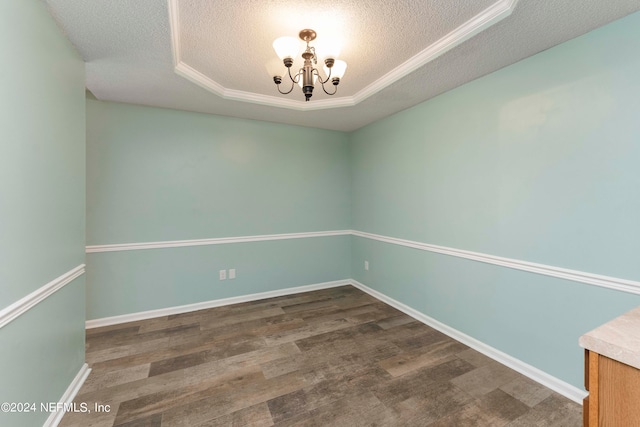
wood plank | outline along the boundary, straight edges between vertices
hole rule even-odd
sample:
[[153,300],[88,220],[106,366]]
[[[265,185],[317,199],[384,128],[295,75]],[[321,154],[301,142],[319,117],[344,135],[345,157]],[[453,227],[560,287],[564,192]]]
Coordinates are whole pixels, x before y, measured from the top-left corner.
[[589,361],[589,357],[590,351],[586,349],[584,351],[584,361],[585,359],[584,368],[584,386],[587,391],[589,391],[589,367],[590,369]]
[[588,408],[589,421],[588,425],[598,427],[599,407],[599,362],[600,356],[596,353],[590,352],[588,360],[589,362],[589,410]]
[[243,303],[87,330],[87,360],[93,369],[75,401],[110,405],[110,413],[66,413],[60,427],[211,426],[230,425],[281,426],[356,425],[415,426],[487,421],[499,425],[511,420],[517,425],[562,425],[577,425],[579,406],[531,382],[522,376],[351,286],[334,288]]
[[605,427],[610,426],[640,426],[640,371],[633,367],[600,355],[598,364],[599,390],[598,396],[599,402],[599,409],[598,420],[600,424],[591,424]]

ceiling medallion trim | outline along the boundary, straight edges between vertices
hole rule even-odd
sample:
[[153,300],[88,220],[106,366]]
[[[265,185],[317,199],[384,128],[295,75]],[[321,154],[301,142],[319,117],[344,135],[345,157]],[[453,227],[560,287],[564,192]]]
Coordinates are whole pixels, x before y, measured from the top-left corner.
[[226,88],[181,60],[180,37],[179,0],[168,0],[168,4],[174,66],[174,71],[182,77],[225,99],[262,105],[304,111],[317,110],[353,106],[361,102],[423,66],[467,40],[511,15],[519,0],[499,0],[420,52],[370,84],[352,96],[346,96],[329,99],[317,100],[312,103],[268,95]]

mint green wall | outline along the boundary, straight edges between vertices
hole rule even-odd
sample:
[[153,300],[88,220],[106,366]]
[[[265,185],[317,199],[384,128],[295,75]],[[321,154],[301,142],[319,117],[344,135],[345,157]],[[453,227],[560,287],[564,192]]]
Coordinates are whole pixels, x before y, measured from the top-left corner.
[[84,361],[85,329],[85,276],[76,279],[32,308],[24,314],[0,329],[0,374],[2,378],[0,388],[0,402],[29,402],[36,403],[36,413],[0,413],[0,425],[16,427],[27,426],[41,426],[50,414],[45,412],[40,412],[40,403],[58,402],[77,374]]
[[[89,245],[228,237],[348,229],[350,217],[350,199],[348,147],[346,133],[162,109],[87,100],[87,240]],[[91,254],[88,259],[88,318],[92,319],[264,291],[348,278],[350,270],[348,238],[330,237],[287,242],[266,242],[232,245]],[[218,281],[218,269],[237,268],[238,279]]]
[[[98,253],[88,254],[87,282],[91,284],[88,288],[87,311],[89,319],[94,319],[201,302],[350,278],[350,236],[345,236],[310,238],[221,245],[200,246],[164,249]],[[237,269],[237,279],[218,281],[218,270],[230,268]]]
[[[144,107],[89,101],[87,116],[88,244],[92,245],[331,230],[347,228],[611,276],[639,280],[640,268],[633,258],[640,248],[637,219],[640,208],[638,162],[639,158],[640,64],[640,14],[636,14],[477,80],[420,105],[370,125],[351,134]],[[357,238],[333,237],[329,238],[94,254],[89,255],[87,308],[90,319],[352,277],[494,347],[581,388],[582,353],[576,342],[581,334],[640,303],[640,297],[563,280]],[[237,268],[238,280],[218,281],[218,269]],[[365,258],[372,264],[369,273],[361,268]]]
[[[640,143],[640,12],[602,28],[503,69],[351,134],[352,199],[352,227],[357,230],[639,281],[640,225]],[[463,332],[573,384],[582,388],[582,353],[577,343],[579,335],[639,304],[640,297],[510,269],[353,238],[352,277]],[[372,269],[365,273],[362,266],[366,258]]]
[[88,100],[87,163],[87,241],[89,245],[116,243],[176,240],[348,229],[350,204],[347,135],[339,132],[163,109]]
[[41,1],[31,0],[5,0],[0,7],[0,50],[4,59],[0,81],[0,178],[0,264],[0,307],[8,305],[82,263],[84,258],[85,209],[84,180],[85,136],[84,65],[46,10]]
[[[6,307],[84,262],[85,204],[85,135],[84,64],[48,13],[44,2],[36,0],[3,0],[0,4],[0,50],[3,62],[0,74],[0,308]],[[57,402],[84,362],[84,278],[80,277],[0,329],[0,402]],[[49,414],[37,412],[28,414],[0,414],[0,425],[23,426],[41,425]]]

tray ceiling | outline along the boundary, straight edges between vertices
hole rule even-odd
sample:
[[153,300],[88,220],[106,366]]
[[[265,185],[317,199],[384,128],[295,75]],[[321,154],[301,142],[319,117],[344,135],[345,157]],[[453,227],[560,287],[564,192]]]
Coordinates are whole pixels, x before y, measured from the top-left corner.
[[[335,1],[240,0],[232,1],[190,0],[98,0],[87,2],[68,0],[46,0],[51,12],[86,61],[87,88],[99,99],[347,131],[353,130],[598,27],[640,9],[639,0],[564,0],[553,2],[529,0],[406,0]],[[313,28],[318,34],[315,46],[328,38],[338,39],[343,46],[339,58],[347,62],[348,68],[335,96],[326,96],[318,86],[310,102],[305,103],[303,94],[297,87],[289,96],[278,93],[266,68],[279,62],[271,46],[274,39],[286,35],[295,37],[302,28]],[[302,65],[299,59],[293,67]]]

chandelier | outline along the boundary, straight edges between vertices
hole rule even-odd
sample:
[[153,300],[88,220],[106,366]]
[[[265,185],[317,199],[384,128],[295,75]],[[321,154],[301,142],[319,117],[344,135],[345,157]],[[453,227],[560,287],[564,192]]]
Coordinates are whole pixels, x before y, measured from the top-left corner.
[[[304,66],[293,76],[290,68],[293,66],[294,58],[298,53],[300,49],[300,42],[296,39],[292,37],[281,37],[275,40],[273,44],[274,49],[286,67],[291,84],[291,88],[287,91],[283,91],[279,88],[282,81],[282,76],[276,74],[273,78],[278,90],[282,94],[288,94],[292,92],[296,84],[300,86],[305,96],[305,100],[309,101],[313,93],[314,85],[316,81],[320,83],[324,92],[329,95],[334,95],[337,91],[337,87],[346,70],[347,64],[343,61],[336,59],[337,53],[334,46],[325,52],[324,67],[326,78],[324,79],[314,64],[317,64],[317,57],[315,48],[308,44],[317,37],[315,30],[305,29],[299,32],[299,38],[306,42],[306,48],[301,56],[304,60]],[[332,92],[327,91],[325,86],[330,80],[334,87]]]

